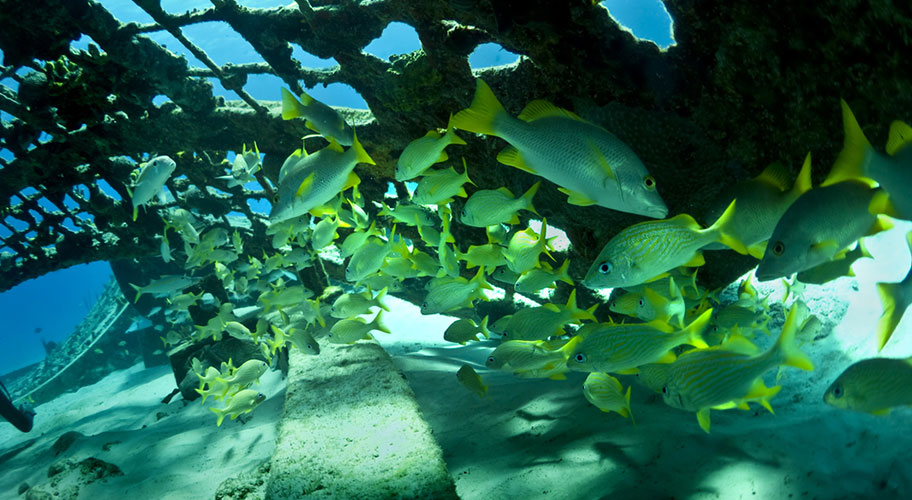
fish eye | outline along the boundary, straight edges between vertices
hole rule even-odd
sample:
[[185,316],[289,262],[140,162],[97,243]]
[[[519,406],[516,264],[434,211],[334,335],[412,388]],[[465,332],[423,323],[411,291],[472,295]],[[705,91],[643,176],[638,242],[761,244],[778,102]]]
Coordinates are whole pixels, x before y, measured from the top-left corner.
[[845,394],[841,385],[836,385],[838,386],[835,386],[832,392],[833,396],[836,398],[840,398]]
[[491,364],[495,363],[495,359],[493,356],[489,356],[487,359],[486,363],[490,365]]
[[656,184],[655,179],[650,175],[648,175],[644,177],[643,182],[644,187],[648,190],[655,190]]
[[582,353],[577,353],[574,358],[577,362],[581,363],[586,361],[586,355]]
[[668,390],[667,385],[664,385],[662,388],[662,392],[665,396],[666,395],[668,394]]
[[638,300],[638,304],[641,308],[642,307],[644,306],[644,302],[642,298]]
[[428,307],[428,303],[426,301],[422,303],[421,307],[422,309],[426,309]]
[[599,272],[603,274],[607,274],[611,272],[612,268],[613,267],[611,263],[607,261],[604,262],[599,265]]
[[777,241],[773,246],[771,249],[772,253],[776,256],[780,256],[784,253],[785,247],[784,245],[781,241]]

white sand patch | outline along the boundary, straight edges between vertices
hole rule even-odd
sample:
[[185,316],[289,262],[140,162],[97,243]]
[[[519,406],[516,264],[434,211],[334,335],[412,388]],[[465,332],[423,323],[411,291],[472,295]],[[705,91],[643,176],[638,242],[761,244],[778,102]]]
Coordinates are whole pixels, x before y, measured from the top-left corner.
[[[132,500],[212,498],[218,485],[226,479],[254,469],[271,456],[275,445],[276,424],[284,401],[285,385],[279,372],[269,371],[263,376],[257,389],[269,398],[253,413],[247,424],[226,419],[220,428],[215,425],[216,416],[198,401],[185,404],[179,394],[167,405],[160,402],[176,385],[169,366],[144,369],[141,364],[128,369],[112,373],[98,383],[61,396],[36,408],[35,429],[24,435],[6,423],[0,425],[0,456],[21,448],[0,463],[0,498],[22,498],[15,493],[22,482],[41,487],[48,483],[48,469],[51,464],[64,459],[82,460],[91,456],[119,467],[124,473],[79,487],[79,498],[128,498]],[[61,435],[71,430],[85,434],[56,457],[52,447]]]

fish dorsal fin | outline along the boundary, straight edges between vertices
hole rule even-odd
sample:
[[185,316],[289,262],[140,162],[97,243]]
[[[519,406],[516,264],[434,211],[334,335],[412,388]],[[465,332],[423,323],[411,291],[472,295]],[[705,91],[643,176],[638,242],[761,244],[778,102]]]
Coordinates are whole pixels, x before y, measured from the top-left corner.
[[683,213],[664,221],[670,225],[678,227],[682,227],[695,230],[701,230],[702,228],[699,224],[693,217],[688,214]]
[[809,151],[805,158],[804,162],[800,171],[792,186],[792,194],[796,197],[811,189],[812,185],[811,178],[811,154]]
[[516,197],[513,194],[508,188],[504,187],[499,187],[496,191],[505,195],[512,199]]
[[584,120],[574,113],[564,109],[560,108],[545,100],[533,100],[523,109],[518,118],[523,121],[529,122],[546,117],[560,117],[585,122]]
[[888,140],[886,144],[886,151],[890,156],[894,156],[912,142],[912,128],[904,122],[896,120],[892,122],[890,127]]
[[774,187],[781,191],[786,191],[789,187],[790,177],[790,173],[786,167],[780,162],[777,161],[772,163],[765,168],[762,173],[755,178],[755,180]]
[[300,99],[302,103],[305,107],[309,105],[315,101],[315,99],[310,96],[310,95],[303,91],[300,95]]
[[424,137],[429,137],[437,139],[438,139],[442,136],[435,130],[431,130],[427,132]]
[[871,146],[860,127],[857,120],[845,100],[840,100],[844,133],[844,140],[843,147],[829,173],[821,186],[828,186],[849,179],[864,178],[864,157]]

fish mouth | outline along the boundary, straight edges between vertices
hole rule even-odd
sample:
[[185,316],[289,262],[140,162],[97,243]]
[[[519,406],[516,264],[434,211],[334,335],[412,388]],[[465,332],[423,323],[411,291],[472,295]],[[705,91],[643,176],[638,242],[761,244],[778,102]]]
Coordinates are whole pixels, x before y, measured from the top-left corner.
[[773,280],[780,277],[777,274],[766,269],[763,269],[762,266],[758,266],[755,271],[755,278],[761,282],[765,282]]

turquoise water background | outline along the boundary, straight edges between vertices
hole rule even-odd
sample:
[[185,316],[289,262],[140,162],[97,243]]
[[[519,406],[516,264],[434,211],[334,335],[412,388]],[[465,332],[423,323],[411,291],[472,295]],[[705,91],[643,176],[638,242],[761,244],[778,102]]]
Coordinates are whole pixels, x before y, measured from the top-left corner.
[[[105,262],[95,262],[62,270],[25,282],[0,295],[0,375],[40,361],[46,356],[42,341],[60,342],[66,339],[84,317],[110,278],[110,266]],[[653,41],[663,48],[672,43],[670,19],[660,0],[607,0],[602,3],[621,24],[627,27],[638,37]],[[209,22],[183,28],[184,35],[201,48],[218,64],[264,62],[252,47],[226,24]],[[380,37],[366,47],[364,51],[385,59],[396,54],[409,53],[421,47],[415,30],[404,23],[391,23]],[[366,103],[355,90],[343,83],[309,89],[312,96],[331,105],[367,109]],[[512,63],[518,57],[495,44],[483,44],[469,58],[473,69]],[[256,100],[279,100],[282,81],[274,75],[251,75],[244,89]],[[130,0],[106,0],[101,2],[120,22],[152,23],[152,18]],[[191,66],[201,67],[205,66],[168,33],[164,31],[150,34],[151,38],[176,53],[186,55]],[[162,7],[169,12],[176,13],[196,8],[203,9],[211,5],[208,1],[162,0]],[[294,46],[294,57],[307,67],[328,67],[336,64],[334,60],[319,59]],[[265,8],[288,4],[277,0],[239,0],[241,4],[250,7]],[[223,88],[216,79],[212,79],[216,94],[231,99],[239,99],[236,94]],[[78,48],[86,48],[91,40],[84,37],[73,44]],[[14,90],[18,87],[13,79],[7,79],[0,82]],[[10,151],[0,149],[0,157],[11,159]],[[9,121],[10,115],[0,112],[0,119]]]

